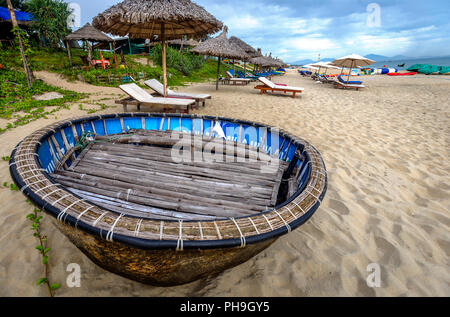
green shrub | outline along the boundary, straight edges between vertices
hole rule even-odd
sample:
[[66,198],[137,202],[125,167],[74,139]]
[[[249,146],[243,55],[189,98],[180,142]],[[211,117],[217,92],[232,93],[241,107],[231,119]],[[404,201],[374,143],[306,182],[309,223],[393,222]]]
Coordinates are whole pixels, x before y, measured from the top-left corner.
[[[177,70],[184,74],[185,76],[189,76],[194,70],[201,68],[204,62],[203,57],[195,55],[189,52],[181,52],[175,49],[168,47],[166,51],[166,63],[168,68],[172,68]],[[161,66],[162,64],[162,48],[161,44],[158,44],[153,47],[152,52],[152,58],[154,62]]]

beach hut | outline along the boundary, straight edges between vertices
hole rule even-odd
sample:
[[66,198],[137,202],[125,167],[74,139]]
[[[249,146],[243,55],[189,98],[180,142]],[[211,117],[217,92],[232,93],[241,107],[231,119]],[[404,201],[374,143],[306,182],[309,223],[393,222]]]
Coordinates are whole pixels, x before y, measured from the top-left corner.
[[249,58],[249,57],[242,48],[230,42],[227,38],[227,33],[228,29],[225,25],[223,32],[215,38],[209,39],[201,43],[192,49],[191,52],[203,55],[206,55],[218,57],[217,77],[216,84],[216,90],[218,90],[219,77],[220,73],[220,64],[222,58],[228,58],[241,60],[245,60]]
[[86,41],[88,48],[88,59],[90,64],[92,57],[92,47],[91,42],[103,42],[112,43],[113,47],[114,55],[114,61],[117,68],[117,58],[115,50],[115,45],[114,40],[94,27],[88,22],[86,25],[69,35],[65,37],[66,48],[67,48],[70,65],[72,65],[71,51],[71,47],[70,42],[75,41]]
[[162,43],[162,59],[163,77],[164,95],[167,96],[166,44],[166,40],[174,39],[178,39],[183,36],[203,36],[217,32],[222,28],[222,23],[204,9],[189,0],[174,0],[170,1],[160,0],[126,0],[102,12],[93,19],[93,25],[97,28],[103,31],[114,35],[123,36],[127,35],[131,38],[146,39],[154,39],[156,35]]

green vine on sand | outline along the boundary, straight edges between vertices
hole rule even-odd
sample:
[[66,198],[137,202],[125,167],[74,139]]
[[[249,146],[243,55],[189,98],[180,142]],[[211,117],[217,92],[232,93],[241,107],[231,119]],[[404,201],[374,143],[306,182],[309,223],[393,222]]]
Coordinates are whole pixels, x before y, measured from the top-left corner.
[[[39,244],[34,247],[41,255],[42,259],[42,263],[44,266],[44,276],[37,280],[36,285],[40,285],[43,284],[47,285],[47,288],[51,297],[54,297],[54,292],[60,288],[60,284],[56,283],[51,283],[49,279],[49,267],[48,269],[49,252],[52,248],[47,247],[47,237],[42,234],[40,225],[42,220],[43,216],[41,216],[41,210],[37,208],[34,208],[33,212],[27,215],[26,218],[32,222],[30,229],[34,231],[33,236],[39,240]],[[3,182],[3,187],[11,190],[12,191],[18,191],[19,189],[14,183]],[[31,205],[33,204],[27,199],[26,202]],[[3,160],[7,157],[2,157]]]
[[47,288],[51,297],[53,297],[56,290],[60,288],[60,285],[57,283],[52,284],[49,279],[49,270],[48,266],[49,252],[52,248],[47,247],[47,237],[41,233],[40,221],[42,220],[43,216],[41,216],[41,210],[37,208],[34,208],[33,213],[27,214],[26,218],[32,222],[31,229],[34,231],[33,236],[38,239],[39,243],[35,248],[41,255],[42,259],[42,263],[44,266],[44,277],[41,277],[36,283],[36,285],[47,284]]

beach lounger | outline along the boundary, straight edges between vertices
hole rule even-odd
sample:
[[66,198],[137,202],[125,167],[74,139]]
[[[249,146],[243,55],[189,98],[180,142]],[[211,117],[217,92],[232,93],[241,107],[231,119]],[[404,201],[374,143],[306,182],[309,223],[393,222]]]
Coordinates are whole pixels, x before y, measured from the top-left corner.
[[325,75],[320,75],[318,79],[319,81],[323,83],[332,84],[336,83],[336,80],[333,79],[328,77]]
[[341,75],[339,75],[337,81],[334,81],[334,86],[335,88],[350,89],[354,89],[358,90],[361,88],[365,88],[361,81],[346,81],[342,79]]
[[195,100],[191,99],[162,98],[154,97],[138,86],[135,83],[131,84],[120,85],[119,88],[127,94],[129,95],[129,97],[121,100],[117,100],[115,104],[122,104],[126,113],[128,105],[136,105],[138,110],[140,110],[141,106],[164,106],[166,111],[167,107],[173,110],[181,110],[189,114],[189,108],[195,104]]
[[250,83],[251,81],[251,79],[243,78],[238,78],[234,77],[230,71],[228,71],[226,72],[227,78],[221,79],[221,81],[223,84],[242,85],[246,85]]
[[[211,99],[211,95],[206,94],[202,94],[184,93],[172,91],[172,90],[168,88],[167,91],[167,98],[186,99],[191,99],[195,100],[197,104],[202,103],[202,104],[204,108],[206,101],[206,99]],[[162,84],[157,80],[156,79],[152,79],[144,82],[147,86],[159,94],[160,96],[164,96],[164,88]]]
[[296,93],[300,93],[304,91],[304,88],[298,87],[294,87],[281,84],[277,84],[272,82],[266,78],[262,77],[257,79],[265,85],[259,85],[255,87],[255,89],[259,89],[261,91],[261,95],[262,94],[267,91],[272,91],[272,92],[276,91],[280,91],[285,93],[290,92],[294,93],[293,94],[292,98],[295,98],[296,94]]
[[251,76],[240,71],[237,71],[237,73],[239,77],[239,78],[243,78],[250,79],[253,81],[256,81],[258,77],[259,76]]

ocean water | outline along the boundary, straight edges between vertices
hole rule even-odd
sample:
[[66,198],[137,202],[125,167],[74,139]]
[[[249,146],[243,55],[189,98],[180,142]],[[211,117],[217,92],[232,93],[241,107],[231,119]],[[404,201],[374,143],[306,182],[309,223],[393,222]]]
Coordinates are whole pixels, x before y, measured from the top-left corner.
[[[382,68],[385,66],[389,68],[396,68],[400,70],[405,70],[411,66],[415,64],[428,64],[440,66],[450,66],[450,56],[446,57],[434,58],[419,59],[388,61],[377,62],[374,64],[370,65],[371,68]],[[404,64],[402,63],[406,63],[404,67],[398,67],[398,65]]]

